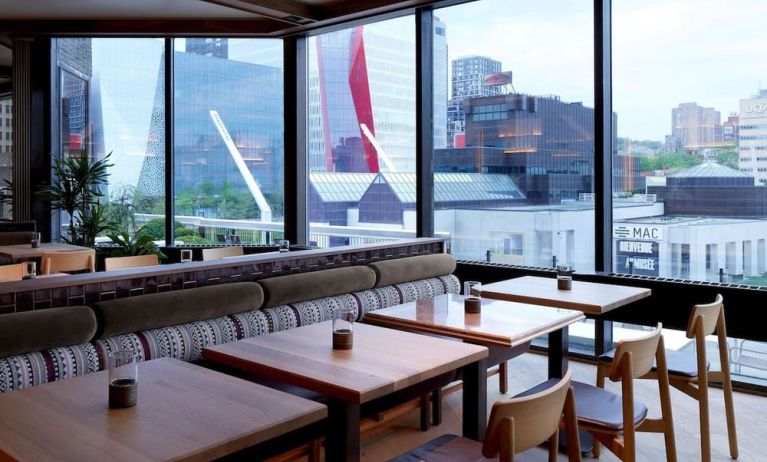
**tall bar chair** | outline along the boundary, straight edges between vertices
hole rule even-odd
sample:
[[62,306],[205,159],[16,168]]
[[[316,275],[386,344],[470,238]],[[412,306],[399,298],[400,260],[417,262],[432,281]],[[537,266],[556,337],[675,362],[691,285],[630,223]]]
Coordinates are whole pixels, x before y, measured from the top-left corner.
[[[594,437],[593,456],[598,457],[600,453],[600,443],[625,462],[634,462],[636,458],[636,432],[655,432],[664,434],[667,462],[677,461],[670,395],[670,387],[663,339],[660,322],[654,331],[639,338],[619,342],[615,350],[601,357],[597,372],[597,382],[596,386],[573,381],[573,385],[577,406],[579,428],[590,432]],[[658,381],[662,415],[661,419],[647,419],[648,410],[646,406],[634,401],[633,386],[634,379],[649,378],[648,374],[653,370],[654,361],[657,365],[653,378]],[[618,395],[604,389],[605,376],[612,381],[621,383],[622,394]]]

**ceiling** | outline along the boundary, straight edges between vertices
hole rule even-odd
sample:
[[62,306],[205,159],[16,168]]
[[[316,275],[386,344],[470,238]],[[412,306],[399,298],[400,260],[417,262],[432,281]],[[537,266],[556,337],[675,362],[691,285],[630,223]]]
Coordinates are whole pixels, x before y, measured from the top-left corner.
[[277,37],[309,29],[435,3],[438,0],[129,0],[0,0],[0,36],[77,35],[202,35],[208,34],[269,36]]
[[0,94],[10,90],[11,66],[10,39],[55,36],[246,36],[281,37],[380,15],[392,14],[417,7],[436,4],[462,3],[470,0],[77,0],[0,0]]

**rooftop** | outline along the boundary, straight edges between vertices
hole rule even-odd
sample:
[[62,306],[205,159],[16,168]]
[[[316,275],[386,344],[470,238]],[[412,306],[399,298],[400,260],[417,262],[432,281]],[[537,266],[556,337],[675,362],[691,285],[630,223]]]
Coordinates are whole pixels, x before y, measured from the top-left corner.
[[705,177],[710,178],[737,177],[746,177],[751,178],[752,176],[732,168],[713,162],[709,161],[687,169],[668,175],[671,178],[701,178]]

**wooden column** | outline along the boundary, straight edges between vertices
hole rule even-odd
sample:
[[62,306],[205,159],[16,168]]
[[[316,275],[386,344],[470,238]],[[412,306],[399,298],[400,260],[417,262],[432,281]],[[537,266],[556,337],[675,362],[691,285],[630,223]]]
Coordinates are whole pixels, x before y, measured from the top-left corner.
[[13,220],[30,220],[30,128],[31,84],[30,80],[31,62],[31,41],[15,39],[13,43],[12,80],[13,117],[12,174],[11,178],[13,183]]

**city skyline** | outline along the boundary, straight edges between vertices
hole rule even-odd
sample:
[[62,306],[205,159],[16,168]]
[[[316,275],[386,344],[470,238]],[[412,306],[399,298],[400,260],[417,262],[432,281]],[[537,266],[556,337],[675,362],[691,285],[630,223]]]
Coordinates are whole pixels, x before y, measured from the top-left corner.
[[[760,84],[767,87],[767,61],[758,59],[764,51],[759,38],[767,36],[761,21],[753,19],[767,16],[767,1],[742,0],[725,8],[714,0],[665,0],[649,2],[614,2],[613,7],[613,110],[617,113],[620,126],[618,136],[641,140],[662,141],[669,132],[671,123],[671,108],[683,102],[693,102],[720,110],[723,116],[738,111],[739,101],[756,93]],[[448,62],[466,55],[482,55],[502,60],[504,70],[513,71],[515,88],[518,92],[541,95],[553,93],[568,101],[580,101],[593,108],[593,15],[591,2],[582,1],[552,0],[545,8],[532,0],[510,3],[501,0],[485,0],[437,10],[434,14],[444,22],[448,31]],[[716,10],[716,15],[695,13]],[[647,33],[651,23],[653,34]]]

